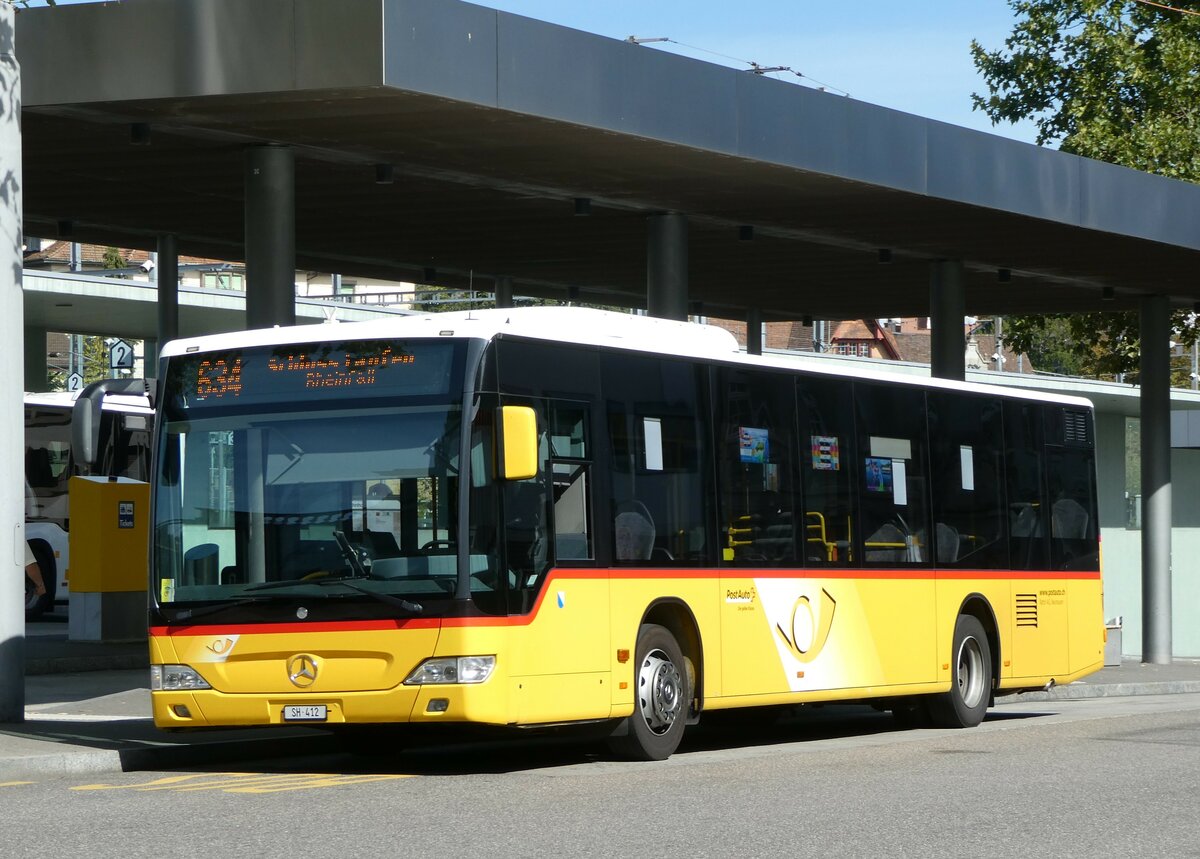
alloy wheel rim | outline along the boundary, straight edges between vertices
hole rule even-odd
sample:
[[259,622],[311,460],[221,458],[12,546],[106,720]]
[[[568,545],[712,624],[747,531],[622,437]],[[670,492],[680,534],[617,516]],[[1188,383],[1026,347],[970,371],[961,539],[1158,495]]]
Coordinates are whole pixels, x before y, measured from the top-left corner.
[[959,649],[957,663],[957,681],[961,699],[968,708],[976,708],[982,699],[984,692],[983,659],[979,642],[973,637],[967,637],[962,643]]
[[682,709],[682,678],[680,672],[663,651],[655,650],[646,655],[640,667],[638,682],[638,693],[640,710],[648,728],[655,734],[665,734],[676,721]]

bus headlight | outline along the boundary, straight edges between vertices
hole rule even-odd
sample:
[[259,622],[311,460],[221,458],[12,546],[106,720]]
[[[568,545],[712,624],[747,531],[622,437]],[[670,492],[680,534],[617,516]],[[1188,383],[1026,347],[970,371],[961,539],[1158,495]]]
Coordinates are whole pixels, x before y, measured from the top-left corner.
[[168,664],[164,665],[151,665],[151,691],[172,691],[210,689],[210,684],[206,681],[193,669],[187,665]]
[[447,657],[426,659],[403,681],[407,685],[479,684],[487,680],[495,666],[495,655],[481,656]]

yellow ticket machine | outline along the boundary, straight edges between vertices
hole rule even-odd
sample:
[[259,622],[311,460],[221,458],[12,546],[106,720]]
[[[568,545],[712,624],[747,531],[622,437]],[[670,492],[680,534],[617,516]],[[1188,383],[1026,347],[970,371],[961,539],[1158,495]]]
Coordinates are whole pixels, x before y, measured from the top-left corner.
[[69,537],[69,639],[87,641],[130,641],[146,639],[148,559],[149,484],[121,477],[73,476],[69,484],[69,507],[71,514]]

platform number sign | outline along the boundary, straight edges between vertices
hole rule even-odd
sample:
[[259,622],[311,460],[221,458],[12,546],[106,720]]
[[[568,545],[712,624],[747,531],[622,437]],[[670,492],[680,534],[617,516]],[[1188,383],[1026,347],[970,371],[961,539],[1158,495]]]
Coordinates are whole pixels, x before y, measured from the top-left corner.
[[134,365],[134,351],[132,346],[129,342],[122,339],[116,339],[111,343],[109,352],[110,364],[110,368],[114,370],[121,369],[132,370]]

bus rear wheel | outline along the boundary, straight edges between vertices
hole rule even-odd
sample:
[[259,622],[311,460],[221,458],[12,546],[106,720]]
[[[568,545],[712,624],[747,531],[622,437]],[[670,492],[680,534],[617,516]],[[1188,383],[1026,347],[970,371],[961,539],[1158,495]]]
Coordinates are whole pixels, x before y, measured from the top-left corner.
[[951,665],[953,673],[950,690],[931,699],[929,703],[930,715],[935,726],[949,728],[976,727],[983,719],[991,699],[992,666],[990,649],[985,631],[980,621],[972,615],[959,615],[955,628]]
[[647,623],[640,629],[637,641],[635,672],[635,708],[633,714],[626,719],[618,734],[609,739],[609,745],[613,752],[626,759],[648,761],[667,759],[678,747],[684,730],[691,693],[688,668],[681,650],[673,635],[663,626]]

